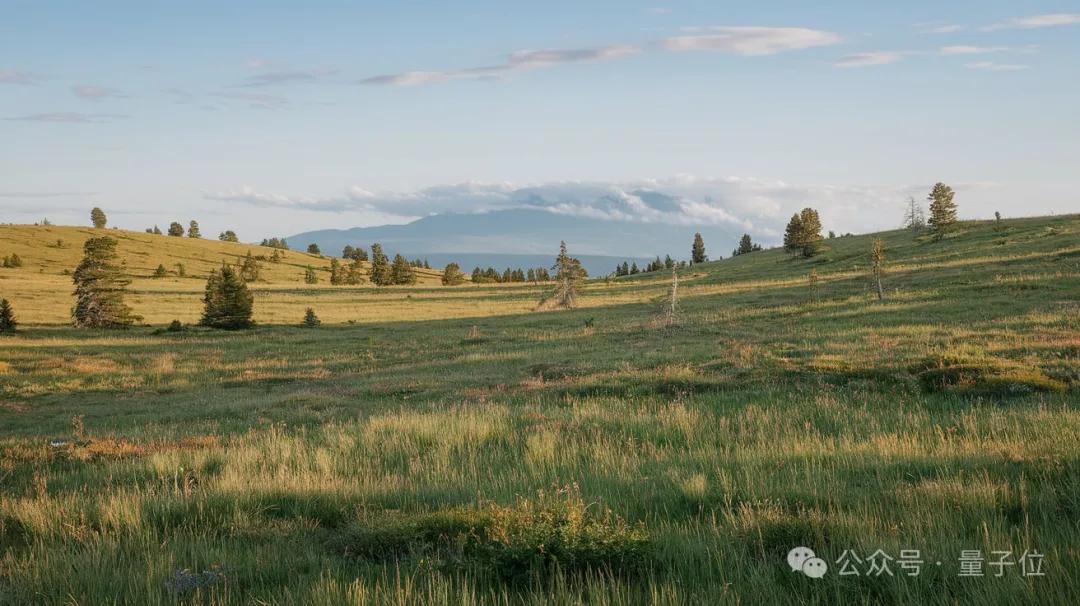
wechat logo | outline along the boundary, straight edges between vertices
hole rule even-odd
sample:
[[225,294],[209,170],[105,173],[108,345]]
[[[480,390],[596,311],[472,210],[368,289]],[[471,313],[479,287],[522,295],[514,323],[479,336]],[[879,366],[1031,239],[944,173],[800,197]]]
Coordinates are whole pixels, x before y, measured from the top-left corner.
[[823,577],[829,568],[823,559],[817,557],[814,551],[809,548],[800,546],[792,549],[787,555],[787,562],[793,572],[801,572],[811,578],[818,579]]

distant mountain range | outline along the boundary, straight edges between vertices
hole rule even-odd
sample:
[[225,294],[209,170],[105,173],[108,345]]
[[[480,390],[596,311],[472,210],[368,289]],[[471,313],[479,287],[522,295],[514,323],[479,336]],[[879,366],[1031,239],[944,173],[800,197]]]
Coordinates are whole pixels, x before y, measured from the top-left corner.
[[427,258],[433,267],[441,267],[451,261],[459,263],[466,272],[476,266],[503,268],[551,266],[560,241],[565,241],[571,254],[580,259],[591,275],[605,275],[624,261],[641,265],[658,256],[670,255],[676,259],[688,259],[694,232],[701,232],[712,258],[728,255],[741,235],[717,226],[691,226],[623,221],[568,215],[533,209],[510,209],[477,214],[440,214],[419,219],[408,224],[306,232],[286,237],[292,248],[301,250],[313,242],[325,253],[338,255],[345,245],[368,248],[375,242],[380,243],[387,254],[402,254],[409,258]]

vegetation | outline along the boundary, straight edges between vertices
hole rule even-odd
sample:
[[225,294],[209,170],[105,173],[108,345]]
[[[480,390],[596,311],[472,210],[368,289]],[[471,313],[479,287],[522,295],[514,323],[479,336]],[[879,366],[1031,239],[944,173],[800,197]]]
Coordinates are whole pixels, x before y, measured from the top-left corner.
[[167,231],[167,235],[173,237],[183,237],[184,233],[184,229],[182,225],[178,222],[170,222],[170,225]]
[[456,286],[462,284],[466,281],[465,275],[461,272],[460,267],[457,263],[450,262],[452,263],[447,264],[443,271],[442,282],[443,286]]
[[130,279],[126,278],[120,265],[116,251],[117,241],[109,236],[89,238],[84,245],[84,257],[73,273],[75,303],[71,315],[74,325],[83,328],[116,328],[129,326],[140,319],[124,301],[126,288],[130,283]]
[[824,251],[823,239],[821,233],[822,226],[817,211],[811,208],[804,208],[801,212],[793,215],[786,228],[783,241],[784,249],[790,252],[797,252],[807,259]]
[[0,298],[0,333],[14,332],[16,330],[18,323],[15,317],[13,309],[8,299]]
[[239,242],[239,238],[235,232],[231,230],[227,230],[220,233],[218,240],[226,242]]
[[880,238],[875,238],[872,243],[870,254],[872,276],[875,283],[877,297],[879,301],[884,299],[884,290],[882,282],[886,260],[884,241]]
[[708,259],[702,237],[700,233],[695,233],[691,251],[691,259],[692,263],[697,264],[706,262]]
[[[732,257],[762,250],[762,245],[755,243],[753,243],[750,235],[744,233],[740,240],[738,247],[733,250]],[[828,236],[831,238],[835,237],[834,233],[830,231]]]
[[[812,603],[1069,603],[1080,588],[1073,572],[1080,528],[1070,522],[1080,483],[1079,333],[1080,215],[1029,219],[966,223],[940,245],[908,230],[835,239],[828,254],[809,260],[770,250],[678,271],[678,324],[654,331],[657,303],[671,288],[663,273],[581,284],[574,311],[531,313],[543,285],[440,287],[435,281],[383,291],[304,286],[297,271],[309,263],[325,272],[329,262],[297,253],[264,269],[252,331],[157,330],[199,317],[199,294],[174,294],[196,280],[150,280],[154,265],[182,260],[199,277],[245,255],[246,245],[124,233],[116,248],[137,276],[128,299],[157,326],[106,333],[61,326],[69,300],[59,271],[79,253],[49,246],[58,237],[80,244],[92,228],[0,227],[3,241],[53,274],[0,269],[5,291],[23,322],[0,351],[0,604],[167,604],[508,603]],[[926,563],[920,576],[846,577],[799,578],[785,568],[785,553],[796,545],[810,546],[832,566],[846,549],[861,555],[919,548]],[[957,578],[959,554],[970,549],[1044,553],[1046,577],[1023,577],[1015,565],[1003,577]],[[867,252],[880,237],[888,254],[888,300],[868,306]],[[297,325],[309,306],[318,309],[324,328],[309,332]],[[819,275],[817,302],[806,302],[810,268]]]
[[380,244],[374,243],[371,247],[371,272],[370,279],[373,284],[377,286],[386,286],[392,284],[393,280],[390,263],[388,257],[384,254]]
[[91,211],[90,216],[93,227],[97,229],[104,229],[107,224],[107,219],[106,215],[102,209],[98,207],[94,207]]
[[203,313],[200,323],[204,326],[221,329],[232,330],[248,328],[252,326],[253,298],[244,281],[230,265],[222,265],[220,269],[211,273],[207,281],[203,301]]
[[541,307],[552,305],[556,307],[568,309],[575,307],[579,296],[579,292],[586,277],[587,273],[578,259],[569,256],[565,242],[560,242],[560,249],[555,264],[552,268],[556,273],[555,278],[556,286],[554,290],[544,295],[541,299],[539,305]]
[[321,322],[313,309],[309,307],[305,311],[304,318],[302,324],[304,327],[311,328],[315,328],[321,325]]
[[194,239],[200,239],[202,236],[197,221],[191,220],[189,223],[189,225],[187,233],[187,237]]
[[954,229],[958,220],[957,215],[957,206],[954,200],[955,194],[951,187],[939,182],[934,185],[928,196],[930,215],[928,221],[936,239],[940,240]]
[[318,276],[314,268],[308,266],[304,273],[304,283],[309,285],[313,285],[319,282]]

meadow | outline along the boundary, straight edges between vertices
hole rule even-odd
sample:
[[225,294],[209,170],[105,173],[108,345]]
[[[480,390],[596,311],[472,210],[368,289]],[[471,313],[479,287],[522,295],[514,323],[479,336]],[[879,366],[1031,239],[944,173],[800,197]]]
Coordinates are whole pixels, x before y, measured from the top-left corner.
[[[120,247],[134,278],[130,300],[148,324],[119,332],[67,328],[73,253],[51,245],[60,238],[75,248],[93,229],[0,226],[0,254],[20,253],[25,267],[0,269],[0,289],[25,325],[0,340],[0,604],[489,604],[756,603],[1075,604],[1080,592],[1080,214],[967,223],[943,242],[909,230],[829,239],[827,253],[806,261],[773,249],[689,267],[681,272],[678,322],[668,327],[657,318],[671,276],[651,274],[588,282],[577,310],[535,312],[544,285],[439,287],[434,271],[415,287],[303,285],[302,268],[329,260],[293,252],[254,287],[257,328],[247,331],[163,330],[169,320],[197,321],[203,273],[252,246],[127,233]],[[867,560],[878,550],[898,559],[902,550],[920,550],[921,570],[913,577],[891,561],[891,574],[838,575],[845,552]],[[889,258],[884,301],[875,300],[867,270],[871,238],[883,237]],[[831,569],[821,580],[791,571],[784,558],[796,546],[812,547]],[[985,558],[982,577],[961,576],[960,556],[976,549]],[[149,278],[154,266],[187,258],[187,277]],[[298,325],[308,306],[324,321],[318,329]],[[1019,558],[1035,551],[1044,574],[1035,576]],[[990,566],[1006,550],[1013,565]]]

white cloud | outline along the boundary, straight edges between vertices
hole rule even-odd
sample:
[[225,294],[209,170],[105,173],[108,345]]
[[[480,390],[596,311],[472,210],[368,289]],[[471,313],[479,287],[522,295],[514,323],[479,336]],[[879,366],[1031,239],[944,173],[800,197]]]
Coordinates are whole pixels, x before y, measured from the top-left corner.
[[70,91],[77,97],[88,100],[95,101],[107,98],[122,98],[127,96],[114,89],[91,85],[76,85],[70,87]]
[[918,27],[920,33],[927,34],[944,34],[960,32],[965,30],[967,26],[956,24],[919,24],[915,27]]
[[248,77],[242,86],[249,87],[261,87],[282,84],[312,82],[318,81],[337,74],[337,70],[329,69],[311,69],[309,70],[288,70],[266,71]]
[[51,112],[49,113],[39,113],[7,118],[7,120],[18,121],[44,122],[57,123],[103,123],[128,118],[128,116],[123,114],[90,113],[70,112]]
[[875,66],[890,64],[902,61],[908,53],[897,51],[874,51],[848,55],[837,60],[834,65],[841,68],[853,68]]
[[960,45],[955,46],[947,46],[939,48],[939,53],[943,55],[961,55],[986,54],[1011,51],[1011,48],[1002,46],[992,47],[968,46]]
[[982,28],[985,31],[994,31],[1006,29],[1033,29],[1051,27],[1074,25],[1080,25],[1080,14],[1072,14],[1058,13],[1015,18],[999,23]]
[[1029,65],[1017,64],[1006,64],[991,62],[978,62],[965,64],[965,68],[986,71],[1014,71],[1028,69]]
[[32,74],[16,70],[0,70],[0,84],[21,85],[31,85],[36,84],[39,78]]
[[838,44],[842,39],[835,33],[805,28],[767,27],[714,27],[703,30],[707,33],[667,38],[661,44],[667,51],[717,51],[749,56],[771,55],[783,52]]

